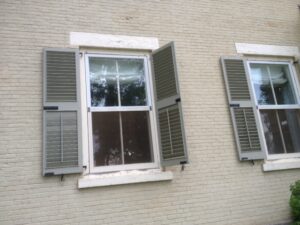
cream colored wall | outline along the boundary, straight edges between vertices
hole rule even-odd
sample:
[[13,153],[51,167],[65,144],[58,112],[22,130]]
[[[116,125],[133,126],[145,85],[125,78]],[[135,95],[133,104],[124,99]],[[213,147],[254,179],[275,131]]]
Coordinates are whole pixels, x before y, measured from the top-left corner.
[[[141,224],[226,224],[234,225],[272,224],[290,220],[288,201],[289,195],[289,185],[300,177],[300,169],[271,172],[262,172],[261,163],[238,162],[237,158],[219,59],[220,55],[236,55],[235,42],[248,43],[298,46],[300,38],[300,18],[296,0],[266,1],[221,0],[217,1],[204,0],[198,1],[186,0],[168,1],[164,0],[146,1],[130,0],[118,1],[94,1],[80,0],[58,1],[9,1],[1,0],[0,8],[0,135],[0,224],[120,224],[124,225]],[[69,32],[79,32],[158,37],[161,45],[175,40],[188,147],[191,162],[182,173],[179,167],[167,168],[173,171],[175,177],[172,182],[162,182],[126,185],[78,190],[77,185],[78,175],[65,176],[64,181],[60,182],[60,177],[41,177],[42,129],[42,47],[69,47]]]

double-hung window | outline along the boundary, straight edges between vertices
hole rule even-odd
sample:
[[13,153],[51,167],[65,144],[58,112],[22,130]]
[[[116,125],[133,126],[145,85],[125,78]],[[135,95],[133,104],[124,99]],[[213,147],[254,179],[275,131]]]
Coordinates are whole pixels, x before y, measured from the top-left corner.
[[256,109],[260,123],[260,128],[263,132],[264,145],[267,151],[268,158],[271,159],[300,156],[300,116],[299,93],[297,85],[298,82],[294,73],[291,63],[287,62],[276,62],[248,61],[247,63]]
[[292,62],[288,61],[252,61],[237,57],[222,57],[221,60],[225,82],[236,142],[240,160],[273,159],[300,157],[300,111],[299,84]]
[[[77,49],[44,49],[44,84],[43,163],[43,175],[54,175],[85,172],[83,174],[121,171],[128,170],[145,170],[187,163],[188,159],[186,149],[179,85],[177,78],[177,71],[174,42],[152,51],[125,51],[113,50],[109,51],[99,50],[92,52],[81,52]],[[131,37],[117,36],[114,40],[119,47],[119,41],[126,44]],[[98,40],[111,38],[111,36],[96,35]],[[135,42],[141,38],[134,38]],[[123,49],[128,46],[123,44]]]
[[148,59],[146,56],[103,55],[92,54],[86,54],[86,61],[87,104],[88,108],[88,122],[90,142],[89,150],[90,166],[92,172],[114,171],[121,170],[147,168],[154,168],[157,164],[156,152],[154,152],[153,139],[156,135],[154,131],[154,114],[152,109],[150,77]]

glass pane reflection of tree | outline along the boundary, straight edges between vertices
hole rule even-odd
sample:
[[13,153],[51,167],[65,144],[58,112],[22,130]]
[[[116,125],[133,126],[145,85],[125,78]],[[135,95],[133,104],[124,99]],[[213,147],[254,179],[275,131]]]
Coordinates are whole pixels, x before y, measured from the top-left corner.
[[124,158],[125,164],[152,162],[150,139],[149,125],[148,112],[121,112],[122,118],[123,137],[124,147]]
[[118,64],[120,79],[120,86],[121,106],[139,106],[146,105],[145,79],[144,63],[142,59],[118,59]]
[[100,106],[118,106],[118,90],[117,75],[116,60],[107,58],[91,57],[89,59],[90,78],[91,98],[91,106],[95,107]]
[[261,110],[260,113],[262,121],[266,142],[268,149],[269,154],[292,153],[300,152],[300,141],[299,137],[300,131],[300,119],[299,110],[289,109],[284,110]]
[[[145,76],[144,63],[143,59],[115,59],[111,58],[89,57],[90,70],[90,74],[91,102],[91,106],[95,107],[112,106],[141,106],[146,105],[146,99]],[[118,102],[118,92],[120,93],[120,97],[121,103]]]
[[[148,116],[148,112],[138,111],[136,112],[95,112],[92,114],[93,120],[93,138],[94,160],[94,165],[96,166],[117,165],[124,164],[143,163],[152,162],[153,158],[151,150],[149,119]],[[122,127],[120,127],[120,119],[122,122]]]
[[119,112],[92,112],[93,138],[94,163],[95,166],[113,165],[117,165],[122,164],[121,148],[120,133]]

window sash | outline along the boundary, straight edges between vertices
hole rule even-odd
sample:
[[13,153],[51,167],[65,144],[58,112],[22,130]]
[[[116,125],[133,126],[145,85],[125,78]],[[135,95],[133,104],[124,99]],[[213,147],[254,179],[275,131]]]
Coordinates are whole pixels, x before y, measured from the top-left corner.
[[128,164],[119,165],[103,166],[95,166],[94,163],[94,156],[92,128],[92,112],[88,112],[87,117],[88,115],[88,134],[89,132],[88,139],[89,157],[90,172],[93,173],[113,172],[127,170],[149,169],[154,169],[159,167],[158,143],[156,128],[156,122],[155,120],[153,111],[149,111],[149,120],[150,120],[149,124],[149,128],[151,135],[151,139],[150,141],[152,146],[153,162],[146,163]]
[[[262,147],[266,155],[267,159],[269,159],[273,160],[278,159],[291,158],[300,157],[300,153],[291,153],[273,154],[269,154],[268,148],[266,143],[266,139],[264,134],[263,123],[261,119],[260,112],[262,109],[268,110],[291,109],[300,109],[299,82],[297,76],[296,77],[296,72],[292,65],[292,62],[282,61],[257,61],[253,60],[251,61],[247,61],[247,77],[248,81],[250,84],[250,89],[251,97],[253,105],[255,105],[256,110],[254,110],[257,116],[259,123],[258,125],[260,138],[264,141]],[[259,105],[256,96],[254,87],[254,83],[251,80],[251,69],[250,64],[252,63],[261,64],[288,65],[291,77],[292,82],[290,84],[296,94],[295,98],[296,104],[279,104]]]
[[[248,79],[251,85],[250,91],[252,94],[252,99],[254,100],[254,104],[255,104],[257,108],[267,107],[271,106],[281,108],[279,107],[284,107],[294,105],[298,105],[300,108],[300,98],[299,93],[300,89],[299,86],[299,82],[297,78],[296,73],[293,67],[292,66],[292,62],[282,61],[257,61],[253,60],[251,61],[247,61]],[[295,99],[296,103],[294,104],[273,104],[263,105],[259,105],[258,102],[255,92],[254,84],[251,80],[251,69],[250,64],[253,63],[258,64],[283,65],[287,65],[289,68],[290,73],[292,82],[290,84],[296,94]]]
[[[87,97],[87,106],[90,108],[110,108],[133,107],[137,107],[152,106],[150,87],[149,81],[150,81],[149,65],[147,56],[124,55],[110,54],[103,54],[87,53],[85,56],[86,73],[86,77]],[[102,58],[109,58],[116,59],[114,58],[125,59],[143,59],[144,65],[145,79],[146,105],[142,106],[124,106],[120,105],[116,106],[104,106],[92,107],[91,104],[91,95],[90,78],[89,76],[90,72],[89,57]],[[121,104],[120,99],[120,85],[118,80],[118,104]]]

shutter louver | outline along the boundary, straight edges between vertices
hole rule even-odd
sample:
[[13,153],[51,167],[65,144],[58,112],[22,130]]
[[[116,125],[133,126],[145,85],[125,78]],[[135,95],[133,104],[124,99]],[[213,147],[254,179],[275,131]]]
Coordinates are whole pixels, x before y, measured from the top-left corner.
[[240,160],[253,160],[264,159],[264,155],[261,146],[261,142],[259,136],[257,125],[257,119],[256,119],[250,93],[248,81],[245,66],[245,61],[239,58],[232,58],[222,57],[221,60],[223,72],[229,104],[235,136],[237,146]]
[[79,63],[78,50],[68,49],[44,49],[44,111],[43,115],[44,119],[43,132],[43,175],[56,175],[74,173],[78,173],[82,171],[81,155],[80,118],[79,89]]
[[47,62],[46,66],[47,80],[47,87],[46,98],[47,102],[76,102],[76,61],[75,52],[68,52],[48,51],[47,54]]
[[183,120],[177,74],[175,55],[174,43],[172,42],[160,48],[152,54],[152,59],[154,74],[154,79],[156,99],[156,103],[158,122],[158,130],[160,143],[161,157],[161,162],[163,166],[167,166],[179,164],[184,164],[188,162],[188,158],[185,139]]

